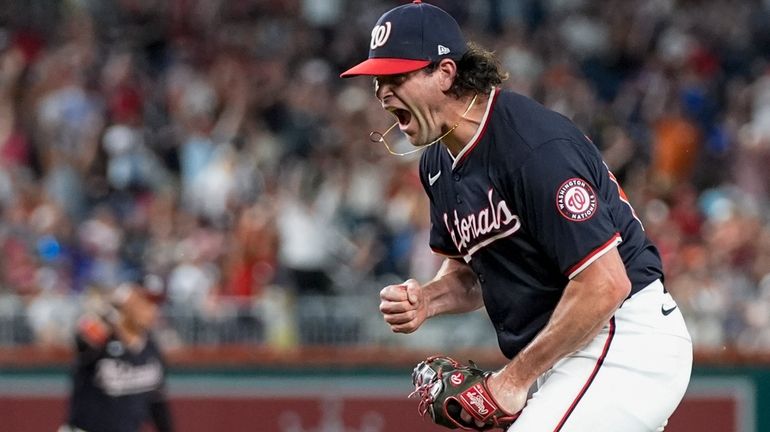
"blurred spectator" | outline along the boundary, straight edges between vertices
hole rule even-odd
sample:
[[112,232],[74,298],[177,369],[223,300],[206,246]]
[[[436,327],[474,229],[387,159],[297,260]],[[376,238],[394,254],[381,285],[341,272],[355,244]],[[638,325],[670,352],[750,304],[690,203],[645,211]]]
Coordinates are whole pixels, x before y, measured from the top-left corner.
[[333,289],[331,277],[329,272],[334,260],[333,254],[338,240],[334,231],[333,218],[339,198],[337,190],[323,187],[328,185],[322,174],[312,167],[302,164],[289,171],[287,189],[278,203],[277,214],[278,218],[279,258],[286,272],[288,285],[298,294],[331,294]]
[[230,245],[224,267],[226,282],[225,294],[243,299],[258,298],[262,296],[267,285],[272,282],[275,276],[277,264],[278,235],[276,225],[276,217],[271,210],[269,202],[259,202],[242,212],[228,242]]

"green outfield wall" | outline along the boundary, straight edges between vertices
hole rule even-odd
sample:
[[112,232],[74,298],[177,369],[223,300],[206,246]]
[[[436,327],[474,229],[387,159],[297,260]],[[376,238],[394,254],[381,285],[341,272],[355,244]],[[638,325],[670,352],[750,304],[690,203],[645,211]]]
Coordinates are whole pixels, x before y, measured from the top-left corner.
[[[271,432],[325,430],[381,432],[441,431],[416,415],[416,400],[405,397],[411,391],[410,370],[394,369],[383,370],[366,368],[272,369],[175,369],[170,372],[169,391],[172,402],[172,411],[179,429],[188,432],[218,430]],[[684,401],[671,420],[666,432],[770,432],[770,367],[699,367],[694,370],[692,382]],[[10,432],[53,430],[65,418],[68,381],[65,368],[31,369],[16,368],[0,370],[0,418],[5,419],[2,430]]]

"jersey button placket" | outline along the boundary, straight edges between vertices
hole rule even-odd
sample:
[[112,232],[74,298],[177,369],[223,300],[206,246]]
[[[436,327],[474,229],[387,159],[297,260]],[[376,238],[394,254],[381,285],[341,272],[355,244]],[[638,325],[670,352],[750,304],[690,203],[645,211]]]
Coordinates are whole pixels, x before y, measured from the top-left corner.
[[[455,193],[456,191],[455,200],[456,204],[462,204],[463,200],[460,194],[461,193],[457,193],[460,188],[458,184],[458,187],[454,188]],[[459,182],[461,178],[461,175],[457,172],[453,172],[452,177],[455,182]]]

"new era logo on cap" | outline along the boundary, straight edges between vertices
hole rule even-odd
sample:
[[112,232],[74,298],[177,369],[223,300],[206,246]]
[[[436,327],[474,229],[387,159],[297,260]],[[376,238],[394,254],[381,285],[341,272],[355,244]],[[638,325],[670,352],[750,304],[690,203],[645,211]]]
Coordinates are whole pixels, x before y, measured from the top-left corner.
[[456,21],[446,12],[435,6],[416,0],[411,3],[394,8],[383,14],[372,29],[370,42],[368,59],[342,73],[341,78],[359,75],[392,75],[405,73],[421,69],[443,58],[460,59],[467,49],[464,37]]

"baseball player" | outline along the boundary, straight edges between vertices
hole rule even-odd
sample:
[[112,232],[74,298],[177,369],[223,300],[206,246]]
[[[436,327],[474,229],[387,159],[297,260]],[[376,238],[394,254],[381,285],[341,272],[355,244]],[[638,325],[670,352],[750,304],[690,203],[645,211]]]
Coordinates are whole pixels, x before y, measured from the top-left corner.
[[68,423],[60,428],[58,432],[138,432],[146,420],[152,420],[158,432],[172,432],[173,428],[164,388],[165,382],[165,367],[161,352],[149,332],[157,315],[157,294],[138,284],[127,283],[116,288],[111,304],[101,316],[87,314],[80,320],[76,337],[76,356],[73,372]]
[[[424,283],[411,279],[402,284],[382,288],[380,311],[394,332],[411,333],[432,316],[472,311],[484,306],[496,330],[500,348],[510,362],[484,379],[486,398],[473,393],[470,405],[463,405],[463,426],[482,426],[466,411],[475,404],[487,413],[487,401],[515,419],[509,432],[576,431],[629,432],[661,430],[683,397],[689,381],[692,361],[692,343],[679,309],[664,287],[660,256],[617,181],[603,161],[596,147],[571,121],[528,98],[498,87],[506,77],[493,54],[465,41],[457,22],[443,10],[417,0],[385,12],[372,30],[368,59],[344,72],[341,77],[365,75],[374,77],[376,96],[412,145],[422,150],[419,172],[431,209],[430,248],[446,258],[434,279]],[[387,136],[376,136],[388,146]]]

